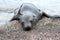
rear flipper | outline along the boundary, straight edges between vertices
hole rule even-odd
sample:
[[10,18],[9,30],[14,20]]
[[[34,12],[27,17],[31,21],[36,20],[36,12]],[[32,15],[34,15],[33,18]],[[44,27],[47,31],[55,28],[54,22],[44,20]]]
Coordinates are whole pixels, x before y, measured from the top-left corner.
[[43,12],[43,16],[50,18],[60,18],[60,13],[52,11],[47,10],[44,14]]
[[58,15],[49,15],[45,13],[43,13],[43,17],[44,16],[48,18],[60,18],[60,16]]

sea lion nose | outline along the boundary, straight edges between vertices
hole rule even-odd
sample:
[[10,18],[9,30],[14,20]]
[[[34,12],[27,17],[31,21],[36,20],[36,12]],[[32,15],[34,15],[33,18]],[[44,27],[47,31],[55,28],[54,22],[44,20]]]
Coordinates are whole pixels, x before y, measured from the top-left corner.
[[23,29],[26,31],[30,31],[31,29],[32,28],[28,26]]

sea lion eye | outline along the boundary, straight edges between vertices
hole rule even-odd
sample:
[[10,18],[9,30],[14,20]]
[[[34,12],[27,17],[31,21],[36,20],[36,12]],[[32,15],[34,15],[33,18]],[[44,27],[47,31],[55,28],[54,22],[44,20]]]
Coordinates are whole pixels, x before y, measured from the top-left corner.
[[34,14],[33,17],[35,17]]
[[21,22],[22,25],[24,25],[24,22]]
[[30,22],[32,23],[34,21],[31,20]]

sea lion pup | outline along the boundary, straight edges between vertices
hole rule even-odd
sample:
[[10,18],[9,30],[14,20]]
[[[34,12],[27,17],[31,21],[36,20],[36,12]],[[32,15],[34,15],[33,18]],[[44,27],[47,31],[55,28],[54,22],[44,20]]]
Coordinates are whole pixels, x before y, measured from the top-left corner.
[[15,20],[19,20],[19,21],[22,25],[23,29],[28,31],[28,30],[32,29],[33,23],[34,22],[41,18],[42,14],[41,10],[40,10],[36,7],[34,7],[36,6],[30,3],[23,3],[20,8],[17,14],[17,15],[14,16],[11,21]]

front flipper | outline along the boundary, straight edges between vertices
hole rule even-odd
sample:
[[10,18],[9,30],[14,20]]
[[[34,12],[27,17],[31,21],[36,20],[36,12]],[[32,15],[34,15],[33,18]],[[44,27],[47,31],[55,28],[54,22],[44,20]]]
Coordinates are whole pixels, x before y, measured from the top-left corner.
[[20,20],[18,17],[19,16],[15,16],[9,21]]

